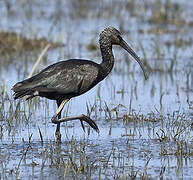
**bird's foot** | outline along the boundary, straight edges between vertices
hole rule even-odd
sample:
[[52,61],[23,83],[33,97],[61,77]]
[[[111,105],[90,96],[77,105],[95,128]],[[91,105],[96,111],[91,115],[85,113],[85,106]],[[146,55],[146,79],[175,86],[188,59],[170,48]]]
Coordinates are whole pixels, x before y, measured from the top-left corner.
[[61,143],[61,133],[60,132],[56,132],[55,134],[56,138],[56,143]]
[[83,126],[83,121],[87,122],[97,133],[99,133],[99,129],[96,123],[91,119],[89,118],[91,117],[85,116],[83,113],[81,116],[80,115],[78,119],[80,119],[81,125],[83,130],[85,131],[84,124]]

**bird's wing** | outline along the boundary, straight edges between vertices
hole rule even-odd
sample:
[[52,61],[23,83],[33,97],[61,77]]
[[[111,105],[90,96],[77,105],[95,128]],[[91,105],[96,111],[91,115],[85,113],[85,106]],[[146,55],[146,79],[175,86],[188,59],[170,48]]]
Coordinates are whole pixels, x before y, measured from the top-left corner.
[[72,68],[62,70],[57,73],[53,74],[50,78],[49,76],[49,80],[46,84],[45,89],[47,91],[52,91],[57,92],[63,94],[80,94],[88,90],[93,87],[96,83],[95,81],[96,81],[98,75],[98,71],[97,67],[89,64],[84,64],[82,65],[78,65]]
[[96,64],[92,64],[84,63],[70,65],[66,63],[57,64],[53,66],[51,66],[45,69],[38,74],[30,78],[18,83],[12,88],[15,92],[28,90],[42,92],[42,93],[51,92],[55,92],[61,94],[80,94],[88,90],[93,87],[96,83],[96,81],[99,71]]

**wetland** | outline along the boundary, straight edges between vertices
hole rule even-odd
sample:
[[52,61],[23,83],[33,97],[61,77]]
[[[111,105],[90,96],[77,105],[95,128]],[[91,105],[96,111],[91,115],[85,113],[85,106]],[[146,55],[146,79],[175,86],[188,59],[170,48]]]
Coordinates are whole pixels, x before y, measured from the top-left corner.
[[[0,179],[148,179],[191,179],[193,170],[193,47],[192,43],[193,37],[193,2],[182,0],[159,0],[155,1],[129,0],[118,1],[114,0],[96,0],[19,1],[1,0],[0,5],[0,150]],[[64,107],[62,117],[68,117],[83,114],[90,116],[96,123],[100,130],[99,135],[85,124],[85,133],[82,129],[79,121],[63,123],[61,128],[62,144],[55,143],[55,125],[51,123],[51,118],[57,109],[55,102],[44,98],[36,97],[32,100],[27,101],[23,99],[14,101],[11,88],[15,83],[28,77],[34,65],[46,47],[48,47],[35,71],[35,74],[49,65],[61,60],[76,58],[90,59],[98,63],[102,62],[98,41],[99,33],[108,26],[113,26],[120,30],[123,37],[142,60],[149,73],[149,79],[145,80],[138,64],[121,48],[114,46],[115,65],[109,76],[94,88],[85,94],[74,98]]]

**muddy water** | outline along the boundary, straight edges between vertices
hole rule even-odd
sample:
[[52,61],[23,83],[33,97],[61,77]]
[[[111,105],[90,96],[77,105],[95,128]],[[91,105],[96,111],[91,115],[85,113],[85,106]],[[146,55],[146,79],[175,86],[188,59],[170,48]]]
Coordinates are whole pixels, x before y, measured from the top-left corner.
[[[181,15],[178,19],[179,23],[175,21],[168,25],[162,22],[151,22],[152,17],[158,5],[147,2],[136,1],[136,3],[105,1],[96,4],[96,1],[70,2],[62,1],[41,3],[37,2],[29,3],[17,3],[0,1],[0,8],[1,17],[0,24],[0,29],[4,31],[11,31],[21,33],[28,37],[45,37],[55,41],[61,41],[64,46],[47,52],[46,60],[41,63],[38,70],[61,59],[78,58],[92,59],[100,64],[100,55],[98,47],[98,35],[103,28],[110,25],[122,30],[124,38],[132,47],[142,59],[146,59],[151,68],[149,78],[146,82],[137,63],[123,50],[117,47],[113,47],[116,61],[112,73],[96,87],[80,97],[73,98],[62,115],[70,115],[87,114],[87,103],[89,108],[94,107],[91,116],[96,122],[101,130],[99,134],[87,128],[85,134],[81,128],[78,121],[62,125],[62,144],[58,146],[54,141],[55,126],[49,122],[56,109],[55,102],[37,99],[31,102],[21,101],[21,110],[17,112],[20,118],[10,118],[10,114],[16,114],[10,110],[10,103],[15,110],[18,101],[14,103],[10,89],[13,84],[27,77],[38,55],[33,55],[29,52],[25,52],[18,57],[13,57],[8,67],[1,67],[1,85],[7,87],[8,99],[2,94],[2,118],[1,122],[2,132],[0,144],[0,158],[1,166],[0,175],[1,179],[16,178],[26,179],[81,178],[88,178],[95,179],[99,177],[103,179],[122,178],[128,178],[135,174],[139,177],[160,178],[162,173],[164,178],[190,178],[192,170],[192,132],[191,125],[192,121],[193,97],[192,28],[191,9],[193,2],[188,5],[181,2],[168,6],[169,10],[168,14],[173,14],[177,17],[176,11],[172,7],[182,7]],[[87,47],[92,44],[98,48],[92,51]],[[44,138],[42,144],[38,128]],[[0,61],[6,61],[6,57],[1,57]],[[81,162],[85,170],[80,170]],[[154,29],[160,29],[159,33]],[[118,106],[118,110],[112,110]],[[128,121],[125,117],[131,117]],[[107,109],[111,110],[109,114]]]

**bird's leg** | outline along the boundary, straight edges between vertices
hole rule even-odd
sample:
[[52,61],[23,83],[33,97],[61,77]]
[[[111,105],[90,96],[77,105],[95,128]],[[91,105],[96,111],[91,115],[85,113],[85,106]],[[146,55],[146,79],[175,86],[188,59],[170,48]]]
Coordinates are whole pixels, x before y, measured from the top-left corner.
[[59,119],[51,122],[58,124],[56,123],[58,123],[70,121],[79,119],[81,121],[81,125],[84,131],[85,129],[83,123],[83,121],[87,122],[93,129],[99,133],[99,129],[95,122],[87,116],[86,116],[82,114],[82,115],[72,117]]
[[[55,134],[56,138],[56,142],[60,142],[59,143],[61,142],[61,137],[60,128],[60,124],[58,121]],[[61,110],[58,114],[58,119],[62,118],[61,117]]]
[[[53,119],[51,119],[54,124],[56,120],[56,119],[59,115],[59,113],[61,113],[62,110],[64,106],[69,100],[70,99],[66,99],[62,101],[57,101],[58,108],[55,114],[52,118]],[[61,115],[62,114],[60,114],[60,115]]]
[[[70,99],[66,99],[62,101],[57,100],[59,101],[57,101],[58,108],[55,114],[52,118],[51,120],[53,124],[54,123],[57,124],[56,130],[55,134],[57,142],[61,142],[61,138],[60,127],[60,122],[57,121],[60,119],[61,119],[61,112],[64,106],[69,100]],[[58,117],[58,120],[55,119]]]

